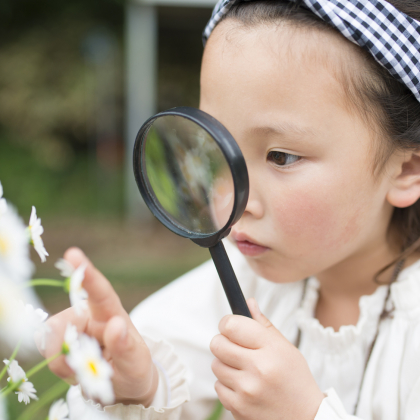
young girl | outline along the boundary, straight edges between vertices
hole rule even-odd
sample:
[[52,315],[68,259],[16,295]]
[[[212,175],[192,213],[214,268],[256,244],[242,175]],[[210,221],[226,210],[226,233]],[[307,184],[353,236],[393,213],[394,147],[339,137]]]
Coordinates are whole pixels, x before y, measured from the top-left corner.
[[[51,318],[50,324],[53,329],[45,354],[46,358],[59,350],[68,321],[99,340],[114,369],[115,406],[96,406],[97,413],[111,414],[118,419],[204,420],[212,413],[219,399],[225,408],[220,418],[242,420],[416,420],[420,419],[420,225],[420,105],[419,54],[420,4],[415,0],[306,0],[302,2],[282,0],[238,1],[220,1],[205,32],[206,43],[202,67],[200,108],[220,120],[234,136],[246,158],[250,181],[250,197],[242,218],[232,229],[228,251],[241,286],[248,301],[253,319],[232,315],[211,260],[151,296],[134,310],[130,319],[108,281],[89,263],[84,284],[89,296],[89,311],[79,318],[71,308]],[[67,394],[72,419],[81,419],[87,405],[97,404],[84,398],[78,385]],[[56,374],[73,382],[73,374],[62,357],[49,366]],[[64,257],[77,266],[88,260],[81,251],[73,248]]]

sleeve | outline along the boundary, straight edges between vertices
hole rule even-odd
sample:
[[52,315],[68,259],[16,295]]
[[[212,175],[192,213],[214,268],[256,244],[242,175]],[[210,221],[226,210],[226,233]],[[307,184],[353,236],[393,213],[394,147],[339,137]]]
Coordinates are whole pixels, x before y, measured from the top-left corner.
[[147,337],[143,337],[150,350],[159,374],[159,382],[158,389],[151,406],[146,408],[142,405],[132,405],[116,404],[104,407],[99,404],[95,403],[91,400],[87,400],[83,397],[79,386],[71,387],[67,395],[67,401],[69,406],[70,416],[70,420],[175,420],[179,420],[181,415],[182,405],[190,399],[186,378],[186,370],[175,353],[173,347],[167,342],[163,340],[157,341]]
[[334,389],[330,387],[324,394],[327,396],[323,400],[319,408],[314,420],[361,420],[360,418],[350,415],[346,411],[340,399]]
[[409,396],[406,411],[406,420],[418,420],[420,417],[420,377],[415,384]]

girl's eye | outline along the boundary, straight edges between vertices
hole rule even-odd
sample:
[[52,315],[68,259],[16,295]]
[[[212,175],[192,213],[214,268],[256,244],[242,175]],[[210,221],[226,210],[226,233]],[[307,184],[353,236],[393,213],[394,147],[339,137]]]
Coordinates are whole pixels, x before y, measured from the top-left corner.
[[296,162],[301,159],[301,157],[296,155],[290,154],[284,152],[278,151],[270,151],[267,156],[267,161],[273,162],[275,165],[282,166],[287,166]]

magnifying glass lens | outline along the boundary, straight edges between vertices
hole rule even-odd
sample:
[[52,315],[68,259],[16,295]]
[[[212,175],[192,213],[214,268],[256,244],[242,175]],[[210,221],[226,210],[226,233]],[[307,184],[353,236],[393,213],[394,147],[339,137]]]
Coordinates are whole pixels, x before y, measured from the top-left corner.
[[170,221],[185,231],[200,234],[212,234],[217,232],[227,224],[232,213],[234,204],[234,184],[232,174],[226,158],[218,145],[211,135],[199,125],[189,119],[172,115],[165,115],[155,119],[147,131],[141,160],[142,173],[149,193],[155,203]]
[[157,114],[146,121],[140,129],[134,145],[133,165],[134,173],[139,190],[147,205],[160,222],[175,233],[191,240],[198,245],[208,248],[214,262],[233,313],[245,316],[252,317],[221,240],[228,235],[233,224],[239,220],[245,209],[248,198],[249,188],[248,174],[245,161],[240,149],[232,136],[222,124],[210,115],[200,110],[187,107],[179,107]]

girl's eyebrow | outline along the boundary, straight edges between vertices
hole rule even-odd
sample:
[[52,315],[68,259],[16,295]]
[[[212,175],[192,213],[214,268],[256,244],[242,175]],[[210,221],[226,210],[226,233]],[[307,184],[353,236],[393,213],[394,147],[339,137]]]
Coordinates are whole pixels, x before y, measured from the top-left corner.
[[273,134],[284,136],[291,133],[306,137],[310,136],[315,138],[318,134],[310,128],[287,121],[281,122],[274,122],[269,125],[255,126],[249,129],[253,134],[262,134],[266,135]]

